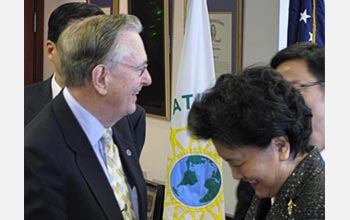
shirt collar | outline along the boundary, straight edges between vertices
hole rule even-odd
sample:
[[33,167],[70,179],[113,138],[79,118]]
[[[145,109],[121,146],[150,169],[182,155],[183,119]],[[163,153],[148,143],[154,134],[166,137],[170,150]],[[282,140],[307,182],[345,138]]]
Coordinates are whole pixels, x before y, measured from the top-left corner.
[[55,79],[56,73],[54,73],[54,74],[51,81],[52,98],[53,99],[57,96],[62,89],[59,85]]
[[64,98],[66,99],[68,105],[72,111],[78,122],[87,136],[91,145],[94,146],[100,139],[104,133],[106,129],[98,119],[89,112],[82,106],[79,103],[70,93],[66,87],[65,87],[63,91]]

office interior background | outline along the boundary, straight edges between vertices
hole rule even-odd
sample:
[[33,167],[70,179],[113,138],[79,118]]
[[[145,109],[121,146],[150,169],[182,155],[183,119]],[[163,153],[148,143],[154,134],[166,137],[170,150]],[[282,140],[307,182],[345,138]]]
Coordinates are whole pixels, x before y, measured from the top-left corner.
[[[242,20],[242,67],[257,63],[268,63],[271,57],[281,48],[286,47],[286,37],[288,13],[288,1],[272,0],[244,0]],[[170,129],[170,121],[149,116],[146,117],[146,139],[141,158],[141,164],[146,178],[161,183],[165,183],[167,171],[167,159],[170,142],[169,143]],[[173,30],[170,34],[173,41],[170,49],[172,54],[171,65],[171,94],[176,86],[176,81],[183,40],[184,26],[185,6],[186,0],[174,0],[172,8],[173,18]],[[233,214],[236,203],[236,189],[238,182],[232,178],[230,169],[226,163],[223,163],[223,169],[225,200],[225,209],[226,213]],[[67,0],[45,0],[44,5],[44,30],[43,37],[45,42],[47,34],[47,23],[49,15],[57,6],[67,2],[74,2]],[[43,79],[47,79],[54,71],[51,63],[46,57],[45,51],[43,54]],[[119,0],[119,13],[127,13],[127,0]]]

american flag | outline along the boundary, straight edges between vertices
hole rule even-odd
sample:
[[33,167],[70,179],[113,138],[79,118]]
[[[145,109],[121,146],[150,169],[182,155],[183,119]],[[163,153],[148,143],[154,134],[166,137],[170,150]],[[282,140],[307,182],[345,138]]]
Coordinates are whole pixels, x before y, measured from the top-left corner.
[[297,42],[311,42],[316,43],[320,45],[325,45],[325,0],[290,0],[289,7],[288,33],[288,38],[287,42],[288,46]]

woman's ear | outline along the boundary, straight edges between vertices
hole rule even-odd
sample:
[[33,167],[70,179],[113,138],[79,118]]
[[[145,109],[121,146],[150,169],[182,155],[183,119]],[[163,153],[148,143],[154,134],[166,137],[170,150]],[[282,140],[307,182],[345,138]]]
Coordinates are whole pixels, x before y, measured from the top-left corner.
[[287,137],[283,136],[279,136],[272,139],[272,142],[274,147],[278,153],[279,154],[279,158],[281,161],[288,160],[290,155],[290,145]]
[[106,66],[102,64],[99,64],[94,67],[92,71],[92,83],[97,92],[101,95],[105,95],[107,94],[107,90],[106,81],[107,83],[106,77],[108,73],[108,68],[106,68]]

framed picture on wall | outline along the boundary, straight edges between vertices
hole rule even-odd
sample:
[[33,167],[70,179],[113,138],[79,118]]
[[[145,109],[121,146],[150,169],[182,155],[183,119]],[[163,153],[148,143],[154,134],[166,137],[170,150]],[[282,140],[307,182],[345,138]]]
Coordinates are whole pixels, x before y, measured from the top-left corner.
[[85,2],[92,4],[94,4],[100,7],[105,13],[106,14],[118,14],[119,10],[119,1],[117,0],[88,0]]
[[170,60],[169,19],[169,0],[128,0],[128,14],[133,14],[139,18],[143,26],[143,30],[141,34],[144,43],[148,58],[148,69],[152,78],[152,83],[150,86],[144,87],[138,96],[138,104],[144,107],[148,116],[168,120],[170,120]]
[[164,196],[165,186],[162,184],[157,183],[149,180],[146,180],[147,188],[147,220],[161,220],[162,218],[163,212],[163,208]]
[[212,43],[213,49],[214,61],[216,77],[217,77],[224,73],[235,73],[240,71],[242,67],[242,35],[243,1],[241,0],[207,0],[211,30]]

